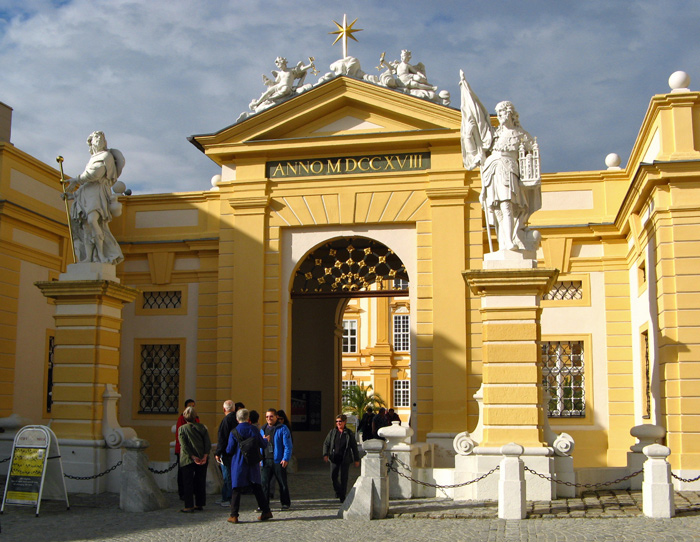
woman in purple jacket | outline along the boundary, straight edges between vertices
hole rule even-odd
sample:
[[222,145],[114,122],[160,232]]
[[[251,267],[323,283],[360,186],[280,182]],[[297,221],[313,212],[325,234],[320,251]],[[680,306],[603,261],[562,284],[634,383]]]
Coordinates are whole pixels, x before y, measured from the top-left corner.
[[268,443],[260,434],[259,430],[249,422],[249,410],[241,409],[236,412],[236,418],[239,423],[235,430],[230,433],[226,450],[227,454],[233,456],[230,465],[232,485],[231,512],[227,521],[231,523],[238,523],[241,493],[244,488],[251,486],[259,507],[262,512],[258,519],[263,522],[273,517],[268,503],[264,496],[261,483],[260,464],[248,465],[242,453],[235,432],[239,434],[241,442],[252,437],[257,439],[260,448],[265,449]]

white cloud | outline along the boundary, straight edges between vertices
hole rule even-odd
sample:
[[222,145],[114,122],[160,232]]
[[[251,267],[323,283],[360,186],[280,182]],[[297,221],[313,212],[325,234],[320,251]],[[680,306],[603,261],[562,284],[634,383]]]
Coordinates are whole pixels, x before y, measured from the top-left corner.
[[474,3],[455,0],[431,4],[410,0],[399,2],[348,1],[340,7],[328,2],[251,1],[131,0],[26,0],[19,9],[13,0],[0,0],[0,72],[5,74],[0,100],[14,108],[13,144],[52,165],[56,155],[63,154],[67,173],[77,173],[88,159],[85,137],[95,129],[105,130],[109,143],[126,154],[125,182],[137,192],[206,189],[218,168],[185,139],[190,135],[213,132],[231,124],[264,89],[259,75],[271,72],[276,55],[285,55],[293,62],[314,55],[320,69],[340,57],[340,44],[330,47],[334,37],[329,35],[345,12],[363,29],[350,44],[350,54],[359,58],[366,72],[373,72],[381,51],[397,59],[402,48],[412,49],[414,60],[424,62],[431,82],[448,90],[458,104],[458,71],[463,68],[474,88],[489,109],[500,99],[514,100],[526,129],[539,138],[546,170],[600,169],[608,151],[627,157],[652,94],[666,92],[668,75],[681,68],[700,78],[700,61],[694,47],[700,4],[686,1],[652,2],[522,2]]

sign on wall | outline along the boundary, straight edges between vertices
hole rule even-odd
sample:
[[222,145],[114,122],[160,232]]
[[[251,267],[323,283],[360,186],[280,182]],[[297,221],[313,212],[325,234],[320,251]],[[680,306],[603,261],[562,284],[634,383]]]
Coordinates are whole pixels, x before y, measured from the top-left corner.
[[42,497],[47,498],[65,498],[67,507],[69,506],[58,443],[54,434],[50,428],[43,426],[26,426],[17,433],[14,440],[10,467],[7,478],[2,506],[0,512],[4,512],[5,505],[36,506],[36,515],[38,516]]
[[267,178],[274,179],[313,176],[346,175],[350,174],[357,175],[371,173],[380,173],[425,170],[430,168],[430,153],[423,153],[386,154],[378,155],[365,155],[350,157],[319,158],[296,160],[272,161],[266,163]]

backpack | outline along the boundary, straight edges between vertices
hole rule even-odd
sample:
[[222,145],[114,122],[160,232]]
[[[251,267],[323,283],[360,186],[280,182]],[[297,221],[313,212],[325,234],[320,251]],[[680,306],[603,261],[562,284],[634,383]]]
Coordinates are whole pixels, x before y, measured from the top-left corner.
[[250,466],[258,465],[263,460],[257,438],[257,434],[244,440],[238,431],[235,428],[232,432],[237,441],[245,463]]

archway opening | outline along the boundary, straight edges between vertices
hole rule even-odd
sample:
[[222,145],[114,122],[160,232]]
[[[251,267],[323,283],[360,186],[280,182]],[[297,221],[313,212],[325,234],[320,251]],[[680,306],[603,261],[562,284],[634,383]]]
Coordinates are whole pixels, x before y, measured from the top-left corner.
[[[390,406],[393,399],[393,385],[399,375],[402,382],[410,375],[410,348],[404,339],[405,351],[396,352],[394,346],[394,309],[398,310],[402,323],[408,318],[408,274],[402,261],[394,251],[382,243],[367,237],[354,236],[332,239],[310,250],[298,265],[291,284],[292,311],[291,318],[291,413],[297,457],[318,457],[326,432],[332,427],[335,415],[342,411],[342,391],[341,381],[371,383]],[[353,359],[350,367],[343,368],[343,357]],[[348,329],[348,320],[355,321],[354,329]],[[396,366],[399,359],[406,367]]]

